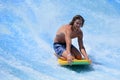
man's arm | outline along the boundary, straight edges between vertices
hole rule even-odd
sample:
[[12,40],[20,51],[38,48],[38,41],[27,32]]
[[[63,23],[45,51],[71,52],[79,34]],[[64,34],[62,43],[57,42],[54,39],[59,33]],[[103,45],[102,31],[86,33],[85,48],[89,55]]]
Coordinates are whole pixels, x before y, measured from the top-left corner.
[[79,49],[84,57],[84,58],[88,60],[89,59],[84,46],[83,43],[83,33],[80,37],[79,35],[78,38]]
[[70,51],[71,51],[71,29],[68,27],[65,32],[65,37],[66,45],[66,49],[67,55],[66,55],[68,63],[71,63],[73,59],[73,58]]
[[68,54],[71,54],[71,51],[70,53],[71,49],[71,40],[70,35],[71,33],[69,27],[65,32],[65,36],[66,46],[66,50]]

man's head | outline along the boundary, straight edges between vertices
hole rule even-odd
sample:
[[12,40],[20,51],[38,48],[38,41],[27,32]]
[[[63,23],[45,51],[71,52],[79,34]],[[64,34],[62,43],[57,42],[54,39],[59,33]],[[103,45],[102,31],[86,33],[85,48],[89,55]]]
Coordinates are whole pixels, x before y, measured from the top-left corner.
[[84,22],[84,18],[80,15],[76,15],[76,17],[75,15],[70,23],[70,25],[72,25],[73,26],[78,24],[79,27],[83,27]]

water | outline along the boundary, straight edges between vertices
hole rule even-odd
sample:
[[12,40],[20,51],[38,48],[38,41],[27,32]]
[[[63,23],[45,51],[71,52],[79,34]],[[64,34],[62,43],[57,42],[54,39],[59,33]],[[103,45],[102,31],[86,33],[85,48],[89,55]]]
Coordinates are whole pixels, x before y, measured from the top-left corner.
[[[119,59],[120,55],[120,36],[119,38],[120,30],[119,26],[120,24],[120,0],[91,0],[93,1],[87,0],[73,0],[75,1],[67,0],[68,1],[62,0],[8,0],[0,0],[0,80],[103,80],[101,79],[109,80],[119,80],[120,76],[120,63]],[[63,67],[58,65],[56,57],[53,54],[54,52],[52,48],[53,39],[58,28],[62,25],[70,22],[72,18],[72,17],[77,14],[81,14],[85,19],[85,24],[83,28],[82,29],[84,33],[84,42],[86,49],[87,52],[89,56],[93,63],[89,66],[67,66]],[[77,43],[75,38],[75,40],[73,40],[73,44],[77,47],[78,47]]]

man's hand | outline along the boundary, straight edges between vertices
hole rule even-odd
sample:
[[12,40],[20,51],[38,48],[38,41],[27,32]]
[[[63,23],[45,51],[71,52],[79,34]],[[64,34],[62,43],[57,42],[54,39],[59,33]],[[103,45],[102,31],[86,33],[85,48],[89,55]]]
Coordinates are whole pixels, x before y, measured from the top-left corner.
[[74,57],[70,54],[69,55],[68,53],[67,58],[68,63],[71,63],[73,61]]

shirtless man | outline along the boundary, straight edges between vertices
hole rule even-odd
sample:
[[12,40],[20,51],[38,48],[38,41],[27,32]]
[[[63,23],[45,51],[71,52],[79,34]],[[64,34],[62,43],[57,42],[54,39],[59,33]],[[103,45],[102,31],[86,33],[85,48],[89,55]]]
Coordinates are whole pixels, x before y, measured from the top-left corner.
[[[58,58],[66,59],[69,63],[72,62],[73,59],[80,59],[78,60],[82,59],[82,54],[87,61],[89,59],[83,44],[83,33],[81,29],[79,28],[83,27],[84,21],[83,17],[79,15],[77,15],[73,17],[72,21],[68,24],[61,27],[60,28],[57,32],[56,35],[56,37],[55,37],[53,46],[55,51],[56,55],[60,57]],[[77,38],[78,40],[79,50],[75,47],[72,45],[72,40],[73,38]]]

